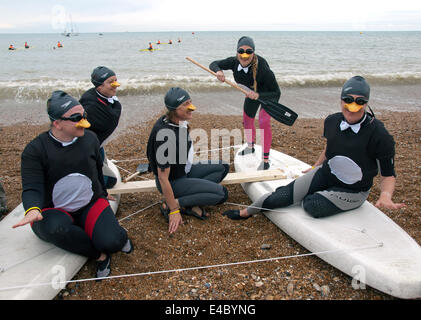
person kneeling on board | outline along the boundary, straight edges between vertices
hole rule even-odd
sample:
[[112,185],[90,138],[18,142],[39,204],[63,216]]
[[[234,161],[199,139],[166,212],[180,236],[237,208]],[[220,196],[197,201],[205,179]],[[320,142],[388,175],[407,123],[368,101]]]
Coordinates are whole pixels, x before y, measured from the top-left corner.
[[174,233],[183,222],[181,214],[191,215],[203,220],[208,216],[203,207],[207,205],[216,205],[225,202],[228,196],[228,190],[219,184],[225,177],[229,170],[229,165],[221,162],[217,163],[199,163],[193,164],[193,145],[189,135],[190,128],[187,121],[192,119],[192,112],[197,108],[193,105],[189,94],[182,88],[172,88],[165,94],[165,104],[168,111],[166,115],[160,117],[154,126],[149,137],[147,147],[147,154],[150,170],[154,173],[157,187],[165,199],[161,206],[161,212],[169,223],[169,232]]
[[95,87],[90,89],[83,94],[79,101],[87,113],[87,120],[91,125],[89,129],[96,134],[100,143],[100,153],[103,160],[103,173],[106,189],[111,188],[116,184],[117,180],[114,174],[108,166],[107,160],[105,154],[104,147],[117,127],[121,116],[122,106],[116,95],[117,89],[120,85],[117,81],[115,72],[104,66],[99,66],[93,70],[91,77],[91,81]]
[[368,197],[374,179],[380,168],[380,196],[375,205],[380,208],[397,209],[404,207],[404,203],[393,203],[392,198],[395,185],[395,172],[394,168],[395,144],[393,137],[389,134],[382,122],[375,118],[373,113],[366,112],[370,93],[370,86],[362,76],[355,76],[348,80],[343,86],[341,94],[341,112],[330,115],[324,121],[324,136],[327,141],[324,149],[311,169],[304,171],[305,174],[287,185],[277,188],[276,191],[262,196],[249,207],[242,210],[229,210],[222,213],[232,219],[246,219],[261,210],[257,208],[271,209],[284,207],[301,202],[305,211],[315,218],[326,217],[360,207]]
[[97,260],[96,277],[107,277],[110,273],[111,253],[122,251],[128,253],[132,251],[133,247],[125,229],[120,226],[111,208],[107,198],[107,194],[102,175],[102,162],[99,152],[99,143],[95,134],[85,129],[89,127],[85,111],[78,101],[63,91],[54,91],[47,103],[47,109],[51,124],[50,130],[39,135],[26,146],[21,156],[22,194],[22,200],[25,212],[24,218],[12,228],[19,227],[30,223],[33,231],[39,238],[65,250]]

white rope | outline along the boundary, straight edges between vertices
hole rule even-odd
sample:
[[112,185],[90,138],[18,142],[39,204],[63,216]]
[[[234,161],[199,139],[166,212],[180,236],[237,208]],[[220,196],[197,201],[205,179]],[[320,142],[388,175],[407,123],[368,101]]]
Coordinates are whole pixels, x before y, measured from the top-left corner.
[[81,279],[57,282],[40,283],[0,288],[0,291],[19,289],[44,286],[51,285],[65,285],[71,283],[76,283],[93,281],[106,280],[118,279],[135,277],[151,275],[171,273],[189,271],[207,269],[225,267],[240,265],[273,261],[301,257],[316,255],[329,254],[337,252],[348,252],[360,250],[370,249],[382,246],[382,244],[377,244],[372,246],[359,247],[351,249],[340,249],[321,251],[319,252],[294,255],[279,257],[254,260],[240,262],[228,263],[195,267],[175,269],[168,270],[147,272],[124,275],[110,276],[106,277]]
[[133,175],[133,173],[117,165],[116,166],[116,167],[126,172],[131,175],[132,173]]
[[[233,145],[233,146],[221,148],[204,150],[199,152],[195,152],[194,154],[198,154],[207,152],[211,152],[221,150],[235,148],[239,148],[243,146],[244,145]],[[115,164],[115,163],[126,162],[139,161],[148,160],[148,158],[139,158],[137,159],[127,159],[119,160],[111,159],[110,161]]]
[[126,162],[138,161],[149,160],[146,158],[140,158],[138,159],[132,159],[120,160],[116,160],[114,159],[110,160],[111,162],[115,164],[115,163]]
[[232,145],[234,146],[220,148],[204,150],[199,152],[195,152],[194,154],[198,154],[208,152],[218,151],[227,149],[236,148],[240,148],[243,146],[241,145]]
[[156,202],[150,205],[135,212],[119,220],[119,222],[120,222],[131,217],[132,216],[148,209],[154,206],[159,203],[159,202],[160,201]]

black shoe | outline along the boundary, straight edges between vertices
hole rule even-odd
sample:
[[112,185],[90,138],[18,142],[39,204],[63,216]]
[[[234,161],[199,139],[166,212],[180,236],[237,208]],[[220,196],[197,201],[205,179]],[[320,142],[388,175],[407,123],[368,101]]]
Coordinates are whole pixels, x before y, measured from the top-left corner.
[[249,154],[256,152],[255,151],[254,147],[247,147],[244,149],[240,152],[239,151],[239,155],[243,155],[241,156]]
[[110,275],[111,271],[111,266],[110,268],[111,261],[111,257],[108,253],[104,261],[97,261],[96,268],[96,277],[99,278],[107,277]]
[[5,215],[8,211],[8,209],[6,205],[4,205],[4,206],[0,204],[0,218],[4,213]]
[[268,170],[270,168],[270,164],[269,162],[265,162],[263,160],[257,169],[258,170]]
[[243,220],[247,219],[251,217],[251,215],[244,217],[240,215],[240,210],[227,210],[222,214],[233,220]]
[[[169,222],[169,215],[170,211],[169,208],[165,202],[162,202],[160,205],[160,211],[161,213],[164,217],[167,222]],[[164,206],[165,203],[165,208]]]
[[201,210],[202,211],[201,214],[199,214],[190,207],[187,207],[182,210],[181,209],[181,213],[189,216],[193,216],[201,220],[205,220],[209,217],[208,216],[204,208],[203,207],[199,207]]
[[133,250],[134,249],[132,241],[129,239],[128,239],[125,245],[121,250],[123,253],[130,254]]

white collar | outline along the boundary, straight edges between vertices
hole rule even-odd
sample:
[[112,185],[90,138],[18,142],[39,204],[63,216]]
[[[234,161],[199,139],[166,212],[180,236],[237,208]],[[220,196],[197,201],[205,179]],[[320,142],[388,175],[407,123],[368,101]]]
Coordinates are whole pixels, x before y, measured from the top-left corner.
[[78,138],[79,137],[74,137],[72,141],[64,142],[58,139],[53,135],[51,131],[49,131],[49,134],[53,139],[62,144],[63,148],[64,147],[68,146],[74,143]]
[[175,127],[184,128],[188,128],[188,121],[180,121],[178,125],[173,123],[170,121],[168,121],[168,124]]
[[237,70],[237,71],[241,71],[242,70],[246,73],[248,73],[249,67],[250,66],[245,67],[241,67],[243,66],[239,63]]
[[365,114],[362,120],[359,122],[355,124],[350,124],[344,120],[341,121],[340,126],[341,131],[343,131],[349,128],[351,128],[354,133],[358,133],[361,127],[361,124],[365,121],[366,117],[366,114]]
[[119,101],[118,97],[116,96],[114,96],[110,97],[110,98],[103,95],[96,90],[95,90],[98,95],[104,99],[106,99],[109,103],[114,104],[114,101]]

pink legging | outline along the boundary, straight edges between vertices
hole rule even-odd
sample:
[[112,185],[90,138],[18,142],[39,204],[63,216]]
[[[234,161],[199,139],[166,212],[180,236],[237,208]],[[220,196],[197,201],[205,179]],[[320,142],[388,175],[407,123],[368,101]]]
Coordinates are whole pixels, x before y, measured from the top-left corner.
[[[263,147],[264,158],[268,158],[272,141],[272,134],[270,121],[271,117],[263,108],[260,108],[259,115],[259,128],[263,131],[261,134],[262,145]],[[245,132],[246,139],[249,146],[254,145],[256,137],[256,130],[254,122],[255,118],[250,117],[243,111],[243,121]]]

